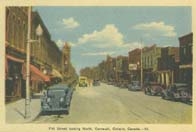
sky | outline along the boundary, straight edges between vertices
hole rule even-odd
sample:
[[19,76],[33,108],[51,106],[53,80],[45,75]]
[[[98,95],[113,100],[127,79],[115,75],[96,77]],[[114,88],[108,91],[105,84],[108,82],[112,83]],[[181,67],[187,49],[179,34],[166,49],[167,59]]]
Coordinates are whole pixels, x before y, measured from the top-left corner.
[[192,11],[191,7],[185,6],[165,6],[160,7],[154,6],[85,6],[37,6],[32,8],[34,11],[38,11],[51,36],[51,39],[56,42],[57,45],[61,50],[65,42],[69,43],[71,47],[71,61],[77,72],[82,68],[89,66],[95,66],[99,64],[102,60],[105,60],[107,55],[109,55],[114,57],[120,55],[128,56],[128,52],[136,48],[140,48],[142,46],[149,46],[155,44],[162,47],[169,46],[179,46],[178,38],[191,32],[192,32]]

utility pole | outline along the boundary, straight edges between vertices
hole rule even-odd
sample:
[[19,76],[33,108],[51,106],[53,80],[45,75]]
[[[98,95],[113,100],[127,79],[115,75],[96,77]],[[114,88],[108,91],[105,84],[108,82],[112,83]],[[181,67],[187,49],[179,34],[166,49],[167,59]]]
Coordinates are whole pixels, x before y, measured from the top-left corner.
[[28,22],[27,37],[27,44],[26,59],[26,92],[25,107],[25,118],[29,118],[31,116],[30,111],[30,85],[29,87],[30,83],[30,48],[31,32],[31,7],[29,7],[28,10]]
[[41,27],[39,24],[36,30],[36,35],[38,35],[39,39],[40,40],[32,40],[31,37],[31,11],[32,13],[31,5],[28,9],[28,22],[27,37],[27,42],[26,57],[26,92],[25,107],[25,118],[27,118],[31,117],[30,106],[30,54],[31,54],[30,52],[31,46],[30,44],[34,42],[39,42],[37,43],[41,44],[41,41],[40,36],[41,36],[43,32]]
[[140,58],[141,64],[141,88],[143,88],[143,63],[142,58],[143,54],[142,51],[143,53],[142,44],[142,38],[141,40],[141,45],[140,43],[141,49],[141,54]]

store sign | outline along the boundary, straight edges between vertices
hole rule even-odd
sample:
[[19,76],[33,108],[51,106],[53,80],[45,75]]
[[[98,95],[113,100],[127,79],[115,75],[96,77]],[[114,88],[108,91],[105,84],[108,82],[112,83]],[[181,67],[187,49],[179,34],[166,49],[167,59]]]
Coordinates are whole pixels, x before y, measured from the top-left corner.
[[137,70],[137,64],[129,64],[129,70]]

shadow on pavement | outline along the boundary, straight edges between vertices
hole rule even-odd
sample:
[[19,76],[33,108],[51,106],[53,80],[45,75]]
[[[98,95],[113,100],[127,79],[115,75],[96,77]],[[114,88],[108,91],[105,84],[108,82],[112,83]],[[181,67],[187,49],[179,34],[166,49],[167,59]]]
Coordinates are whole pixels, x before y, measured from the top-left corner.
[[20,111],[16,108],[13,109],[24,118],[25,118],[25,115]]
[[40,99],[42,95],[38,95],[34,94],[32,97],[32,99]]

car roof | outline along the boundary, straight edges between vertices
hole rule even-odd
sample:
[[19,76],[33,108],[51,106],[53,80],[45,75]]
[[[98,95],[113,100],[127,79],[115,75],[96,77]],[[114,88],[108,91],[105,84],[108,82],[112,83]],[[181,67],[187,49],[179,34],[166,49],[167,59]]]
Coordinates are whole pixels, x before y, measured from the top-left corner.
[[58,84],[51,86],[47,89],[50,90],[62,90],[69,89],[69,88],[67,84]]

